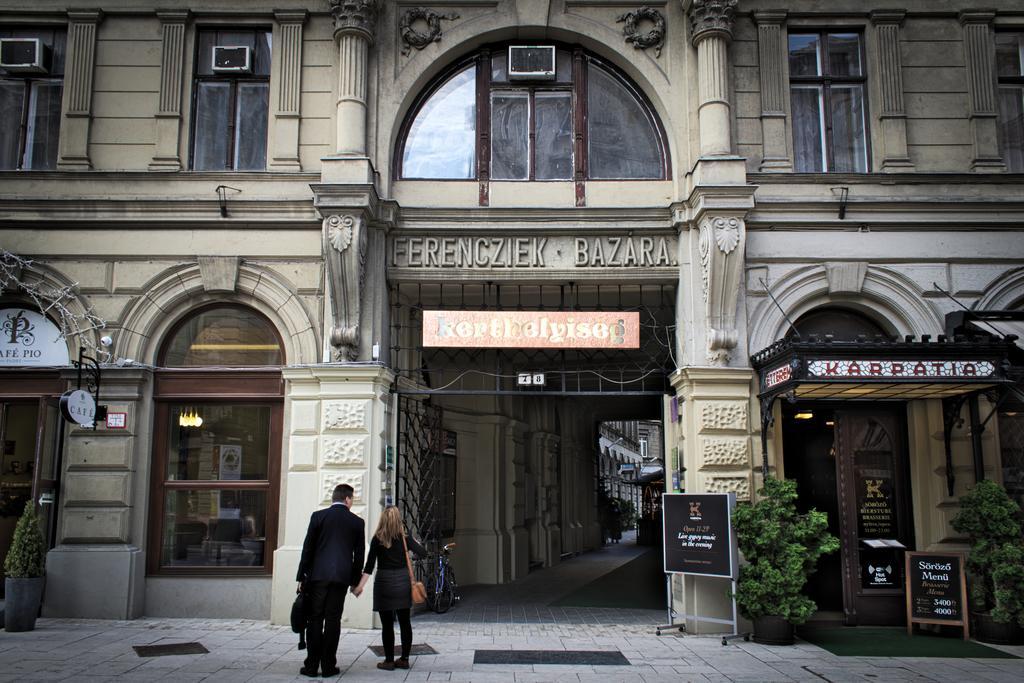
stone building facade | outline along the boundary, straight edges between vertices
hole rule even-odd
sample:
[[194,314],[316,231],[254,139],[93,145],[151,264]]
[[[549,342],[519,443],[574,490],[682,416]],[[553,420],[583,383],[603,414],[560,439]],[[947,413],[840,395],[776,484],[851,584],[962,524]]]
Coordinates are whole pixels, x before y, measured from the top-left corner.
[[[383,503],[395,499],[428,529],[449,531],[460,544],[453,561],[463,583],[502,583],[600,543],[594,487],[600,420],[662,420],[666,471],[681,472],[684,490],[753,496],[766,472],[786,476],[790,407],[758,400],[764,386],[750,357],[797,330],[921,338],[944,332],[944,315],[960,310],[1020,310],[1024,303],[1023,102],[1024,9],[1012,3],[853,2],[737,0],[507,0],[263,2],[42,0],[31,7],[0,1],[0,37],[13,42],[0,77],[5,125],[0,176],[0,247],[27,259],[19,281],[74,291],[71,312],[91,311],[107,322],[104,331],[66,340],[71,360],[82,343],[103,361],[100,403],[125,420],[90,429],[68,425],[60,441],[45,614],[112,618],[199,615],[287,619],[307,517],[339,482],[356,487],[355,509],[372,528]],[[965,427],[953,427],[946,456],[942,400],[920,393],[882,404],[894,421],[901,537],[921,550],[958,542],[949,525],[958,497],[979,473],[1019,486],[1022,430],[1011,401],[1002,403],[974,447]],[[432,310],[574,313],[640,312],[638,351],[576,352],[425,344],[423,315]],[[78,383],[73,370],[11,362],[0,368],[0,397],[36,429],[33,495],[41,489],[52,399]],[[675,577],[676,610],[688,614],[726,616],[725,591],[712,579]],[[445,431],[449,467],[442,476],[416,463],[441,447],[412,448],[417,434]],[[7,286],[0,295],[4,316],[32,306],[23,291]],[[436,503],[420,498],[424,477],[441,485],[444,512],[423,522]],[[345,609],[349,625],[370,625],[368,599]],[[842,583],[846,618],[856,621],[858,586]],[[856,535],[848,529],[843,562],[857,563]],[[522,372],[545,375],[544,386],[515,384]],[[997,399],[978,401],[983,418]]]

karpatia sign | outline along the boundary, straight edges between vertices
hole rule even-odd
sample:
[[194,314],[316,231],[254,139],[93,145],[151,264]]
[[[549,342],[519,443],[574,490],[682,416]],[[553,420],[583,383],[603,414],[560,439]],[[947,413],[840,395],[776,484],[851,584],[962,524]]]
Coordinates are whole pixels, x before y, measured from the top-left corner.
[[941,379],[984,378],[993,376],[995,372],[994,363],[986,361],[932,360],[910,361],[872,360],[840,360],[811,360],[808,364],[808,373],[809,377],[839,379],[871,378],[880,379]]
[[617,268],[669,268],[677,266],[676,253],[678,241],[675,235],[627,235],[594,237],[541,236],[524,237],[458,236],[400,236],[392,239],[390,249],[390,268],[417,269],[463,269],[482,270],[505,269],[564,269]]
[[423,311],[423,347],[523,348],[592,348],[639,349],[639,312],[475,311],[428,311]]

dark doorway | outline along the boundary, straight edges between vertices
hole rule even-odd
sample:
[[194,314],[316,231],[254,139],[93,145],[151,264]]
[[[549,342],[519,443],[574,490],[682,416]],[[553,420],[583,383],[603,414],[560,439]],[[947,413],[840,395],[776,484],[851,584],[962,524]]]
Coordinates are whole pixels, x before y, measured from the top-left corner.
[[905,441],[905,404],[881,404],[863,407],[814,403],[798,403],[783,406],[784,465],[786,477],[797,481],[801,512],[813,507],[828,514],[830,531],[841,539],[840,552],[821,558],[818,571],[808,579],[807,594],[817,603],[819,612],[842,612],[845,624],[897,625],[904,623],[903,548],[913,549],[909,479]]

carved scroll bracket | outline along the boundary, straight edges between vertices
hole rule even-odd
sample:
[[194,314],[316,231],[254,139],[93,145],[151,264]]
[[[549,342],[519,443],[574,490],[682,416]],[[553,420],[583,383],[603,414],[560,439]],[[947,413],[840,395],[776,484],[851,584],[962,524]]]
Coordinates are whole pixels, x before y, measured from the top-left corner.
[[333,319],[329,335],[332,362],[355,360],[360,356],[360,330],[361,304],[366,272],[368,226],[365,217],[358,215],[328,215],[323,222],[323,248],[326,262],[332,315]]
[[707,360],[711,365],[724,366],[728,364],[731,350],[737,346],[739,335],[736,325],[736,315],[745,248],[745,225],[742,217],[732,216],[708,215],[700,223],[698,242],[698,250],[700,259],[702,292],[705,305],[706,341]]

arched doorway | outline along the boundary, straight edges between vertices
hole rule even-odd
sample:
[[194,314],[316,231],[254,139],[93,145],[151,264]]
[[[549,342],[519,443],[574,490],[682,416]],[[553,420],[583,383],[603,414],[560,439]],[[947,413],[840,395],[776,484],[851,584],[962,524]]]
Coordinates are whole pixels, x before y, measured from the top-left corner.
[[[903,624],[903,554],[900,547],[913,548],[910,487],[906,443],[906,403],[900,400],[859,402],[853,397],[844,400],[782,402],[783,469],[786,477],[797,482],[801,510],[814,508],[827,514],[831,533],[841,538],[840,552],[821,558],[805,589],[818,606],[819,618],[853,624]],[[811,310],[795,321],[786,338],[816,339],[834,342],[861,342],[890,339],[886,323],[853,309],[830,306]]]

